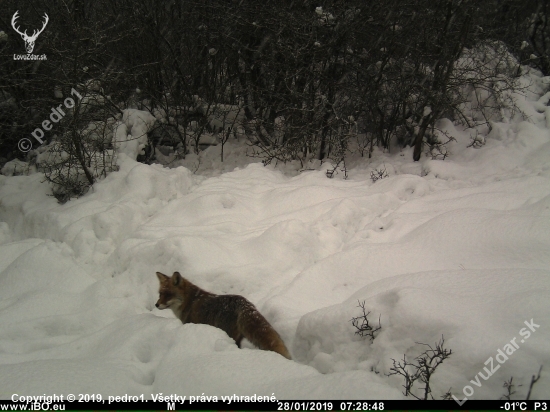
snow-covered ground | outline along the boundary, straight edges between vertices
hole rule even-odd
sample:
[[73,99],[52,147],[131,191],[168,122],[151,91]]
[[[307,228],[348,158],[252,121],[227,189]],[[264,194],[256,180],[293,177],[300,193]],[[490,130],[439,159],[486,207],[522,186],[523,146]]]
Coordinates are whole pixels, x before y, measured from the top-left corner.
[[[84,197],[59,205],[41,175],[0,177],[0,396],[82,393],[109,395],[173,394],[184,395],[274,395],[279,399],[403,399],[401,376],[388,376],[393,360],[413,359],[442,338],[452,353],[430,380],[436,399],[449,390],[460,399],[471,392],[470,399],[497,399],[506,393],[503,383],[513,377],[517,399],[525,397],[533,374],[543,365],[540,381],[534,387],[531,399],[547,398],[550,393],[550,139],[549,79],[531,75],[532,91],[519,104],[527,116],[524,120],[495,123],[482,148],[468,147],[470,132],[443,120],[441,125],[458,141],[449,145],[451,156],[444,161],[424,157],[414,164],[411,151],[375,152],[373,159],[350,159],[347,181],[340,172],[328,180],[325,164],[317,170],[291,174],[250,162],[238,145],[230,142],[225,151],[227,173],[194,174],[188,169],[144,165],[123,154],[119,156],[120,171],[112,173]],[[206,325],[183,324],[169,311],[159,311],[154,305],[158,297],[157,270],[169,274],[175,270],[209,292],[241,294],[254,303],[280,334],[293,355],[292,362],[275,353],[255,349],[249,344],[240,350],[223,331]],[[357,303],[364,301],[372,325],[382,327],[373,342],[357,335],[350,319],[363,314]],[[204,153],[201,167],[219,166],[216,146]],[[373,183],[369,175],[375,168],[385,168],[390,176]],[[490,377],[492,357],[496,371]]]

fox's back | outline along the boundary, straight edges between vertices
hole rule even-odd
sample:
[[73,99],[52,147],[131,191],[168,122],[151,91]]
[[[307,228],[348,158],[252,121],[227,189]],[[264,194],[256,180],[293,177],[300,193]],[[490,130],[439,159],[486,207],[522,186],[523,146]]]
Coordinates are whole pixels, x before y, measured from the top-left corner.
[[237,340],[240,334],[238,326],[239,317],[246,315],[250,316],[255,312],[259,314],[253,304],[243,297],[239,295],[218,295],[208,294],[210,295],[197,297],[186,321],[190,323],[202,323],[217,327],[225,331],[228,335]]

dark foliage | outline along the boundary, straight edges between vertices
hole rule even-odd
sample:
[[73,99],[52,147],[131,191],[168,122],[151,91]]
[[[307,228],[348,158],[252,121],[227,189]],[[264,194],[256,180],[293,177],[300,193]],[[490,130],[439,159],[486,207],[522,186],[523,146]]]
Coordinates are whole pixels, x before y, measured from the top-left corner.
[[[212,133],[222,144],[238,132],[250,139],[251,154],[261,156],[267,161],[330,159],[340,164],[352,141],[360,141],[359,150],[370,155],[375,145],[389,150],[393,141],[402,146],[414,146],[414,160],[420,159],[424,142],[438,149],[437,158],[447,157],[438,140],[437,120],[443,116],[472,125],[461,109],[465,88],[484,88],[495,96],[507,87],[491,88],[485,80],[497,72],[511,78],[518,73],[518,66],[490,71],[482,61],[468,68],[456,64],[465,51],[484,45],[498,51],[503,43],[524,63],[530,64],[549,74],[550,29],[547,0],[491,0],[484,2],[473,0],[394,0],[378,2],[352,0],[284,1],[174,0],[160,3],[155,0],[111,0],[85,1],[5,0],[0,11],[0,27],[8,36],[0,36],[0,158],[25,157],[16,144],[36,129],[60,101],[53,90],[67,91],[80,84],[100,84],[96,92],[104,96],[104,121],[128,106],[167,114],[164,126],[175,148],[178,144],[182,157],[190,150],[201,151],[201,136]],[[13,55],[25,53],[23,39],[11,28],[11,19],[18,9],[20,29],[40,27],[46,12],[50,21],[36,42],[34,53],[48,56],[44,61],[14,60]],[[46,132],[45,141],[73,132],[95,116],[89,113]],[[71,146],[81,164],[85,156],[76,140]],[[491,58],[505,59],[502,49]],[[145,160],[150,161],[155,153],[151,148]],[[498,98],[485,102],[490,108]],[[85,173],[90,185],[94,178]]]

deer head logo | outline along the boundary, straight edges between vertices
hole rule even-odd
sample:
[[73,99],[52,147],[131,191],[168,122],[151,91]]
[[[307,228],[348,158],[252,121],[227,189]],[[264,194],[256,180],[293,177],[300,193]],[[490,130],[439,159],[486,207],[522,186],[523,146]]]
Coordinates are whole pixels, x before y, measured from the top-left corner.
[[18,11],[16,11],[12,18],[12,26],[17,33],[20,34],[25,43],[25,47],[28,54],[32,53],[34,48],[36,39],[42,32],[45,28],[49,20],[48,16],[45,12],[45,20],[41,29],[39,30],[35,30],[31,36],[28,36],[26,32],[21,32],[17,26],[16,28],[16,21],[18,17]]

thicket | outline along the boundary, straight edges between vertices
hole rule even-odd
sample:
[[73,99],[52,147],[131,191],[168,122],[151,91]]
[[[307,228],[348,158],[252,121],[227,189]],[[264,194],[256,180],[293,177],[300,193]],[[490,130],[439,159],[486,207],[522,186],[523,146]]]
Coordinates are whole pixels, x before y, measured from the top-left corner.
[[[45,137],[59,141],[58,149],[74,158],[84,187],[112,168],[106,164],[93,174],[93,159],[113,147],[111,130],[86,141],[86,132],[91,121],[109,125],[128,106],[149,111],[163,118],[149,134],[149,147],[142,160],[153,161],[156,146],[172,146],[179,156],[200,151],[207,134],[223,145],[233,135],[247,136],[254,155],[264,157],[264,162],[331,158],[338,165],[352,148],[369,157],[374,147],[414,146],[414,160],[419,160],[425,143],[434,156],[447,156],[440,146],[450,138],[437,130],[437,120],[443,116],[473,126],[490,118],[508,105],[507,94],[514,86],[522,64],[529,64],[550,75],[550,27],[548,23],[548,0],[389,0],[385,2],[357,0],[173,0],[162,2],[154,0],[58,0],[4,0],[0,18],[0,96],[0,156],[6,160],[23,156],[16,143],[29,136],[74,87],[93,92],[93,102],[82,108],[83,101]],[[49,23],[36,42],[34,54],[46,54],[47,61],[14,60],[13,55],[25,53],[23,39],[10,27],[13,14],[18,10],[21,30],[41,27],[44,13],[50,15]],[[472,108],[472,96],[481,100]]]

